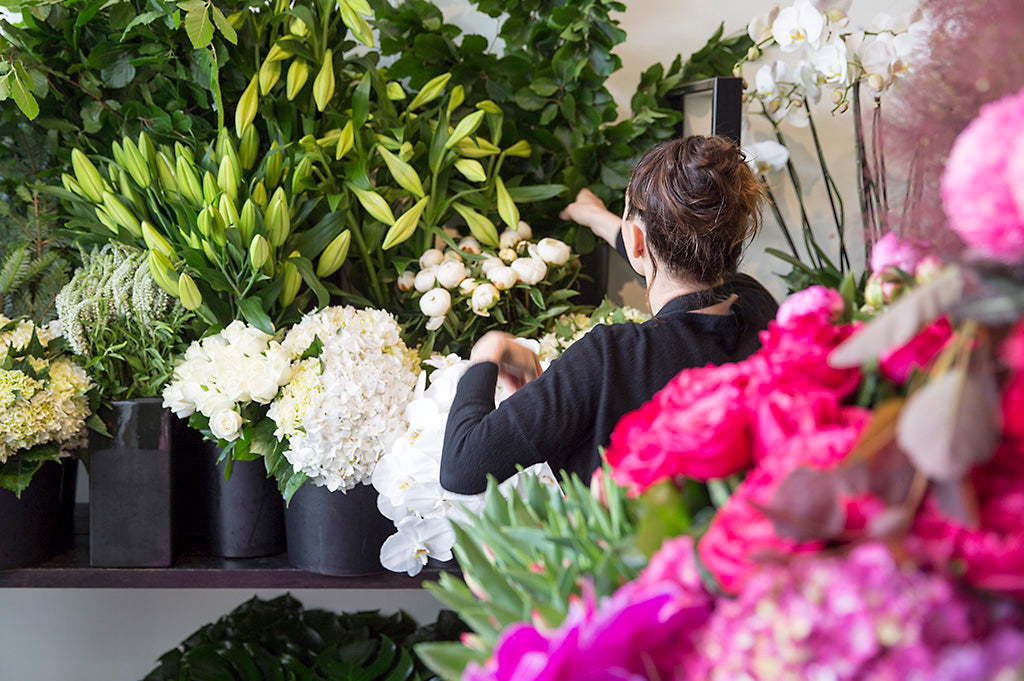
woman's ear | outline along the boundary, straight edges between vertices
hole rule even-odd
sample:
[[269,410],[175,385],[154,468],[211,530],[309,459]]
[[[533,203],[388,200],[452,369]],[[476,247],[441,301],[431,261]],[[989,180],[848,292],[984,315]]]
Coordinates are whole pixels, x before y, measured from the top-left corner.
[[642,226],[635,221],[628,221],[626,224],[626,229],[630,230],[632,241],[632,256],[638,259],[643,259],[646,252],[646,240],[645,233]]

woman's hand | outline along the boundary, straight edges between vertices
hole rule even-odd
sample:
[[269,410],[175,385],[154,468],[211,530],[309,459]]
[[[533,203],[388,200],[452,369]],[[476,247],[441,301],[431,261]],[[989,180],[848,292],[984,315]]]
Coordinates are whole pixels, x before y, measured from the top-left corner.
[[608,210],[599,197],[589,190],[584,188],[578,194],[575,200],[560,212],[559,217],[565,220],[569,220],[590,228],[595,234],[606,241],[614,247],[621,227],[621,218]]
[[538,377],[542,371],[537,355],[527,348],[517,343],[513,335],[497,331],[490,331],[478,340],[471,352],[470,360],[472,364],[488,361],[497,364],[499,369],[499,378],[504,382],[511,392],[514,392],[530,381]]

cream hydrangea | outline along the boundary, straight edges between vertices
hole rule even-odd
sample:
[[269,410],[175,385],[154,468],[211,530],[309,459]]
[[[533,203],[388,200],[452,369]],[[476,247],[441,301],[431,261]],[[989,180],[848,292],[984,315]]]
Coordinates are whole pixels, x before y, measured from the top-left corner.
[[85,371],[66,357],[28,356],[33,330],[44,347],[55,338],[54,329],[46,327],[37,327],[28,321],[13,322],[0,314],[0,355],[22,357],[27,362],[19,367],[17,363],[11,368],[0,370],[0,464],[5,463],[21,450],[52,442],[65,449],[84,445],[86,419],[90,413],[87,394],[91,387],[91,383]]
[[406,427],[405,410],[416,382],[417,356],[402,341],[398,324],[389,313],[378,310],[358,310],[349,306],[335,306],[306,316],[288,332],[283,342],[284,347],[298,356],[308,352],[318,338],[322,346],[318,355],[298,362],[293,368],[293,379],[269,408],[268,415],[276,424],[276,437],[289,440],[284,454],[296,473],[303,473],[316,485],[344,491],[368,480],[379,458]]

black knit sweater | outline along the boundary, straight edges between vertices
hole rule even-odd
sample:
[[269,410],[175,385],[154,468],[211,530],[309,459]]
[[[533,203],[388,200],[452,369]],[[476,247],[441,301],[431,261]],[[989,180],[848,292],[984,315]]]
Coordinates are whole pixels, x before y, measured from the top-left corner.
[[[739,361],[751,355],[759,346],[758,334],[774,317],[777,306],[771,295],[754,279],[737,274],[715,289],[682,296],[669,301],[653,319],[641,324],[598,325],[558,357],[541,376],[522,387],[495,409],[494,397],[498,368],[493,362],[473,364],[461,379],[447,420],[439,480],[444,488],[457,493],[479,493],[485,489],[488,474],[502,480],[516,473],[516,465],[526,467],[546,460],[554,470],[575,473],[586,479],[601,465],[600,448],[608,445],[612,430],[622,416],[640,407],[683,369]],[[724,299],[734,293],[738,296],[727,315],[692,313]]]

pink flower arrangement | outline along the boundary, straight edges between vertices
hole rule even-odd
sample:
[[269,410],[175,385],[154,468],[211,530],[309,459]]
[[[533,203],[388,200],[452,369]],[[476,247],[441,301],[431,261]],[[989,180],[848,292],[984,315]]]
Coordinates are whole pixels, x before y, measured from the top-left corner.
[[1012,155],[1019,145],[1024,144],[1024,89],[1017,93],[983,106],[978,115],[957,138],[950,153],[942,179],[942,197],[950,226],[976,254],[988,259],[1010,264],[1024,259],[1024,212],[1018,198],[1021,192],[1022,176],[1013,174],[1011,165]]

